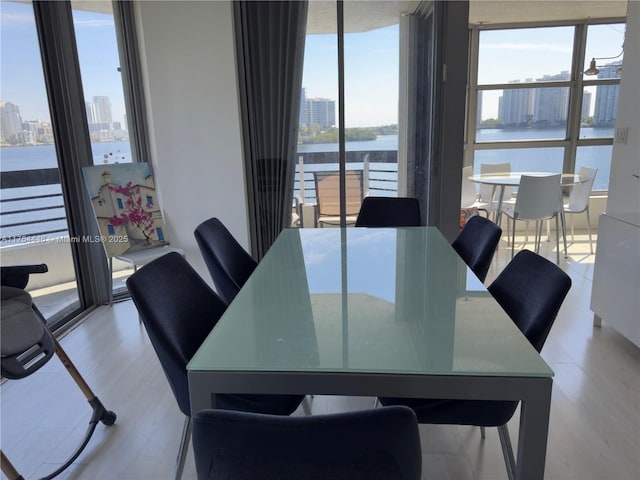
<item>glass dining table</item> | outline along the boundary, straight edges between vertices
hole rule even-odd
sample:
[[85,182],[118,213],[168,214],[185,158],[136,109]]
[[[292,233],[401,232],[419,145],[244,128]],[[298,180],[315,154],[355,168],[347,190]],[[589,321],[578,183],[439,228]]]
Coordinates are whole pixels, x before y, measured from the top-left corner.
[[553,372],[480,282],[468,282],[471,272],[436,227],[392,228],[285,229],[188,364],[191,412],[214,407],[216,393],[270,394],[315,394],[485,400],[521,400],[521,407],[516,470],[516,479],[543,479],[544,473]]

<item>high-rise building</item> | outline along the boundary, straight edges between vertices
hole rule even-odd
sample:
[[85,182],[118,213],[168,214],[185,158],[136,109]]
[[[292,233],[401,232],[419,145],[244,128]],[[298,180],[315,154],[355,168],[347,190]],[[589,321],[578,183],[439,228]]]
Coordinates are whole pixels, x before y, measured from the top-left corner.
[[[616,115],[619,93],[619,85],[598,85],[596,91],[593,127],[611,127],[615,126],[616,120]],[[599,68],[598,79],[610,78],[618,78],[618,73],[619,65],[609,65]]]
[[9,141],[16,140],[18,135],[23,129],[19,106],[9,102],[4,102],[0,101],[0,129],[2,132],[2,137],[4,141]]
[[590,106],[591,104],[592,97],[592,93],[588,91],[584,91],[583,95],[582,106],[581,116],[582,118],[586,118],[590,116],[591,110]]
[[98,121],[95,123],[107,123],[111,124],[113,120],[112,117],[111,103],[108,96],[93,96],[93,103],[96,109]]
[[[567,87],[536,88],[535,99],[535,105],[533,119],[534,124],[538,126],[557,126],[566,124],[568,116],[569,96],[570,89]],[[545,82],[570,80],[570,75],[568,71],[562,71],[561,73],[553,75],[545,75],[536,81]]]
[[300,105],[299,124],[302,125],[306,124],[306,89],[304,86],[301,91]]
[[[512,127],[525,126],[529,124],[533,116],[534,102],[534,89],[505,89],[501,98],[499,106],[499,119],[501,124],[506,127]],[[508,83],[519,83],[519,81],[512,81]]]
[[99,121],[97,109],[95,104],[90,102],[85,102],[86,113],[88,122],[90,124],[94,124],[99,123]]
[[305,100],[305,124],[310,125],[318,125],[325,129],[335,125],[335,100],[332,100],[324,98],[310,98]]

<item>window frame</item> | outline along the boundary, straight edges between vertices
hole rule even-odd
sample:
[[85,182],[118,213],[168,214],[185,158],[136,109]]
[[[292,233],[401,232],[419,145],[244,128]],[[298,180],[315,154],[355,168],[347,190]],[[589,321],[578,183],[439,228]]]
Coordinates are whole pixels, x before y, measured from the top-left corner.
[[[620,85],[620,78],[610,79],[584,78],[583,73],[584,69],[588,27],[593,25],[610,24],[626,24],[626,17],[614,17],[594,20],[589,19],[570,21],[544,22],[534,22],[511,24],[471,25],[467,108],[465,151],[464,165],[474,165],[475,151],[486,150],[514,150],[528,148],[560,147],[564,149],[563,172],[574,172],[578,148],[592,146],[613,146],[614,137],[580,138],[580,128],[584,86]],[[479,49],[480,32],[491,30],[518,30],[529,28],[562,27],[574,27],[573,49],[570,76],[568,80],[488,84],[478,85]],[[569,103],[567,117],[566,136],[562,139],[491,141],[476,141],[478,94],[482,91],[491,91],[513,89],[523,89],[556,88],[558,87],[569,88]],[[602,194],[607,191],[598,191]]]

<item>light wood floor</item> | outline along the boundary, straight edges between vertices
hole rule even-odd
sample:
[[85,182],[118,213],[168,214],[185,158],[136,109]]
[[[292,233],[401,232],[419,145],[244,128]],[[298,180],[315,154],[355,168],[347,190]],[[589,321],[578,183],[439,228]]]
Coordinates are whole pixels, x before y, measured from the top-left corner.
[[[640,480],[640,350],[604,323],[602,328],[593,328],[589,304],[594,257],[590,255],[585,235],[577,235],[567,260],[562,259],[562,265],[572,278],[573,285],[542,353],[555,372],[546,471],[546,479],[607,479]],[[57,478],[79,480],[170,479],[183,420],[131,302],[122,302],[110,307],[101,307],[62,339],[63,346],[87,381],[108,409],[114,410],[119,417],[112,427],[99,426],[90,444],[74,465]],[[44,476],[65,460],[84,432],[90,415],[90,409],[80,391],[55,358],[37,373],[20,381],[6,381],[1,388],[1,448],[27,480]],[[488,428],[486,440],[481,440],[478,428],[450,426],[421,426],[424,478],[462,480],[507,478],[496,430]],[[370,398],[315,397],[313,413],[324,413],[373,406]],[[503,242],[487,279],[492,279],[510,259],[510,253]],[[190,452],[183,479],[195,478],[193,456]],[[553,261],[552,242],[543,245],[545,255]],[[513,440],[517,439],[517,417],[509,425]]]

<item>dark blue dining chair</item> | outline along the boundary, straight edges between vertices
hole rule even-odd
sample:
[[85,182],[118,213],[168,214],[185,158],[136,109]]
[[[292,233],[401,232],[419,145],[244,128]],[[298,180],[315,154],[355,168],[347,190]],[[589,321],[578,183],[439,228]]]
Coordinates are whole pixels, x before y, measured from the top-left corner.
[[470,218],[466,223],[464,227],[452,244],[453,247],[460,256],[476,275],[481,282],[484,282],[494,255],[502,234],[501,228],[496,224],[486,218],[477,215]]
[[268,479],[291,480],[417,480],[421,478],[421,450],[418,426],[414,412],[406,407],[386,407],[376,409],[303,417],[283,417],[227,411],[203,410],[194,415],[193,436],[194,452],[198,480],[245,480]]
[[421,225],[421,219],[420,206],[417,198],[406,197],[364,197],[355,225],[357,227],[412,227]]
[[[151,262],[128,278],[126,284],[181,411],[186,416],[174,476],[175,480],[181,477],[191,432],[191,415],[187,371],[187,364],[221,317],[227,306],[179,253],[169,253]],[[303,399],[304,395],[245,395],[225,394],[216,396],[216,408],[277,415],[288,415],[297,409]]]
[[203,222],[195,229],[194,234],[201,253],[212,278],[218,293],[226,303],[230,304],[258,264],[242,247],[219,219],[214,217]]
[[[487,289],[522,332],[536,350],[540,353],[560,308],[571,286],[571,278],[556,265],[544,258],[528,250],[522,250],[511,261]],[[515,463],[507,426],[518,405],[517,401],[443,400],[379,397],[381,405],[407,405],[415,411],[419,423],[469,425],[484,427],[498,427],[499,434],[509,478],[514,479]]]

